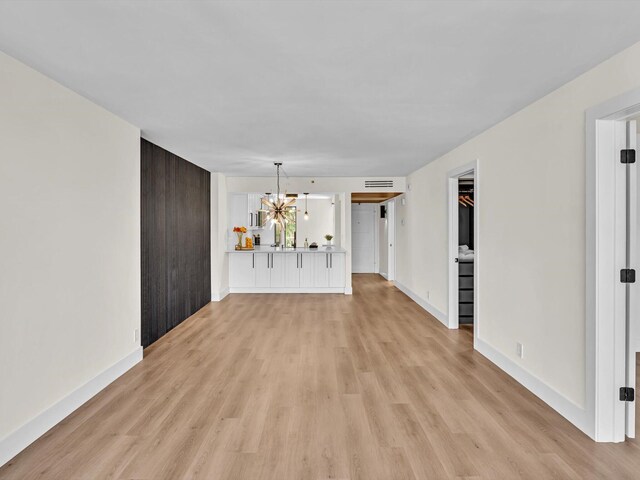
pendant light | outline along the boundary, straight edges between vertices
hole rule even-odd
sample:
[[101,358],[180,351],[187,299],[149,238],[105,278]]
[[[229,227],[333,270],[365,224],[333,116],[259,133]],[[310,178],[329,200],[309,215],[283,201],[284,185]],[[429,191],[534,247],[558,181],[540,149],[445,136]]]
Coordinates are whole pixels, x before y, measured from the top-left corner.
[[280,169],[282,163],[277,162],[273,164],[276,166],[277,184],[277,190],[275,199],[272,201],[263,198],[261,202],[266,208],[267,212],[266,221],[270,220],[274,224],[279,223],[284,232],[287,212],[287,208],[295,204],[295,198],[287,200],[285,196],[281,201],[280,196]]
[[304,193],[305,197],[305,206],[304,219],[305,221],[309,219],[308,209],[307,207],[308,193]]

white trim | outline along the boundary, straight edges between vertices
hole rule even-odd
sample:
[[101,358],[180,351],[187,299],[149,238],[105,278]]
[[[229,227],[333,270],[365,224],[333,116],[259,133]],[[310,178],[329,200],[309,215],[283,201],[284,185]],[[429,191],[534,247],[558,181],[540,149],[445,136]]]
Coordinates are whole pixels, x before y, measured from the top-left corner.
[[[574,425],[585,433],[589,431],[589,412],[583,408],[577,405],[511,360],[487,343],[475,336],[473,348],[547,404]],[[441,322],[445,327],[449,327],[447,316],[414,292],[399,282],[395,282],[396,287],[408,296],[421,307]]]
[[442,312],[410,289],[401,283],[395,280],[394,284],[396,287],[410,298],[417,304],[426,311],[442,323],[445,327],[449,328],[449,323],[446,314]]
[[388,276],[387,273],[381,272],[377,273],[381,276],[386,280],[388,280]]
[[616,190],[616,170],[620,168],[619,160],[615,156],[619,141],[615,124],[640,113],[640,89],[635,89],[588,109],[586,114],[586,263],[585,302],[586,317],[585,334],[586,386],[585,403],[590,419],[586,432],[598,442],[624,442],[624,406],[617,400],[617,389],[624,384],[626,364],[624,330],[621,326],[620,293],[620,281],[614,276],[619,267],[619,248],[620,232],[616,232]]
[[143,359],[143,347],[138,347],[134,351],[81,386],[0,441],[0,467],[6,463],[57,424],[138,363]]
[[219,292],[214,292],[211,300],[214,302],[218,302],[223,300],[230,292],[230,288],[226,288]]
[[344,290],[344,294],[347,295],[352,295],[353,293],[352,287],[346,287]]
[[229,292],[233,294],[263,293],[271,293],[275,294],[286,293],[335,293],[350,294],[351,289],[343,287],[339,288],[332,287],[326,288],[322,287],[312,288],[284,288],[266,287],[262,288],[258,287],[230,287]]
[[474,340],[474,348],[481,354],[547,404],[562,416],[578,428],[584,432],[589,432],[589,412],[568,399],[556,390],[552,388],[519,365],[511,360],[489,344],[478,338]]

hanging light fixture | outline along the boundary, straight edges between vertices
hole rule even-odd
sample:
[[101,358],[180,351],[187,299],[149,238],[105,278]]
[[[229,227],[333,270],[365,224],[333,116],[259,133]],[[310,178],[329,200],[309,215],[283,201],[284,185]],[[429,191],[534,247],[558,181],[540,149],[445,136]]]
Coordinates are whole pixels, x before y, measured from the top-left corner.
[[267,214],[265,222],[270,220],[273,224],[279,223],[284,232],[285,225],[287,218],[287,209],[294,204],[296,199],[294,198],[287,200],[285,195],[283,199],[280,198],[280,168],[282,164],[277,162],[273,164],[276,166],[277,182],[277,190],[275,199],[271,200],[263,198],[261,202],[266,208]]
[[304,193],[305,197],[305,205],[304,220],[308,220],[309,218],[308,209],[307,207],[308,193]]

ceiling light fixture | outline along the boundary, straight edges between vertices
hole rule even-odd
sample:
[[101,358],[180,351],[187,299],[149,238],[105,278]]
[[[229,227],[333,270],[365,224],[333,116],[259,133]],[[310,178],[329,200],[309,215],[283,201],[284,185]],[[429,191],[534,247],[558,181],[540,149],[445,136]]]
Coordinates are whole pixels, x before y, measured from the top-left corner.
[[309,218],[308,209],[307,207],[308,193],[304,193],[305,197],[305,205],[304,220],[308,220]]
[[272,200],[270,200],[263,198],[261,202],[266,208],[268,213],[266,217],[265,222],[270,220],[273,224],[279,223],[282,229],[284,229],[287,218],[287,209],[295,203],[296,199],[294,198],[287,200],[286,194],[281,200],[280,195],[280,169],[282,163],[277,162],[273,164],[276,166],[277,184],[277,190],[276,197]]

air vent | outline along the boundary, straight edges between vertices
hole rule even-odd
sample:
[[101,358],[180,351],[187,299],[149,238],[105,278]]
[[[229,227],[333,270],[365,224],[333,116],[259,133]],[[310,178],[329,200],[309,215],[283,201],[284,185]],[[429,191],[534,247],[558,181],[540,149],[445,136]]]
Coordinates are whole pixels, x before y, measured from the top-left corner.
[[365,188],[393,188],[394,184],[393,180],[365,180]]

